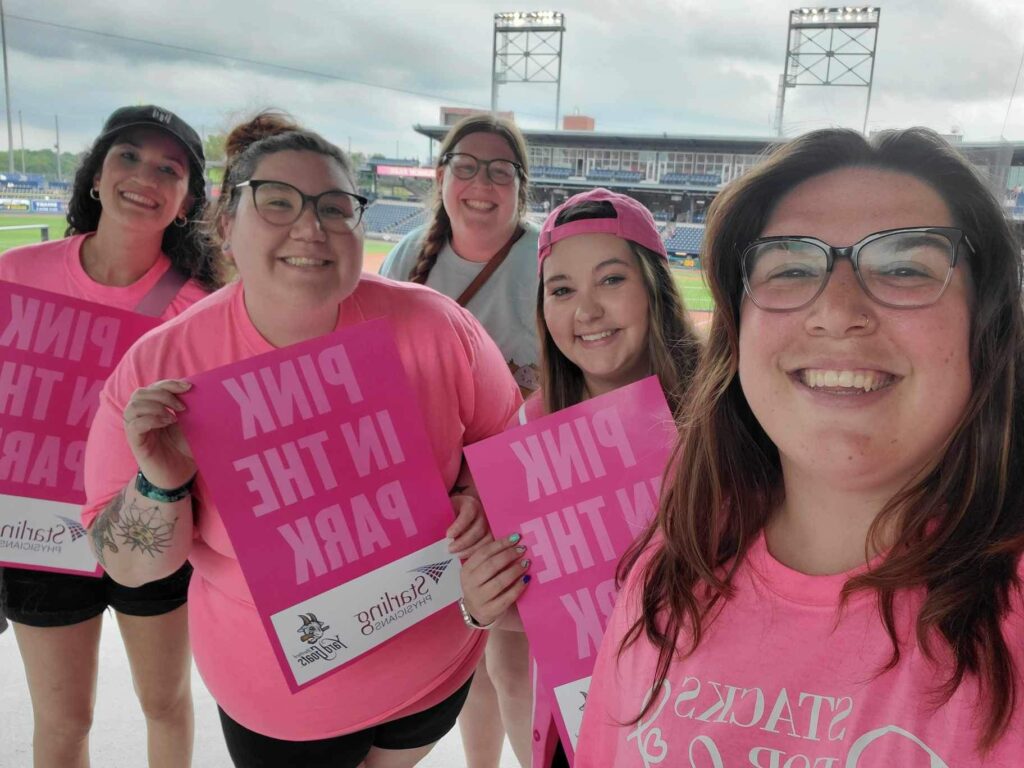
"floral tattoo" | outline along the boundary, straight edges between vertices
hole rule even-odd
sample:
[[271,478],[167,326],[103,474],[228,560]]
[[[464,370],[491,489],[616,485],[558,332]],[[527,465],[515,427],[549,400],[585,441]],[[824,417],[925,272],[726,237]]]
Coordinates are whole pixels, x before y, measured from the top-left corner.
[[100,563],[105,566],[105,549],[117,554],[122,546],[154,557],[167,550],[171,543],[177,519],[167,520],[159,504],[146,507],[140,506],[134,500],[125,508],[125,490],[123,489],[107,506],[94,522],[90,530],[94,550]]

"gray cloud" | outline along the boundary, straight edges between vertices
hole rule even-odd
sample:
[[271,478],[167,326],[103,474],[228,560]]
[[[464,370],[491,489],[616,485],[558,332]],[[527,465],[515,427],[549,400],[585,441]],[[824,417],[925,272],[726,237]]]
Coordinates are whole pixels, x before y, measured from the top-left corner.
[[[112,109],[125,103],[158,102],[176,110],[199,127],[218,131],[240,115],[268,104],[284,107],[341,143],[367,151],[426,155],[426,140],[411,132],[411,124],[436,122],[440,103],[490,104],[491,14],[510,8],[505,4],[452,0],[441,6],[405,0],[362,4],[225,0],[217,3],[110,0],[81,0],[58,7],[29,0],[6,0],[7,13],[226,55],[306,69],[426,95],[417,96],[203,55],[8,19],[13,106],[25,112],[27,143],[52,142],[52,114],[60,112],[65,146],[86,144]],[[563,113],[576,108],[597,118],[598,129],[635,132],[764,135],[769,133],[784,52],[789,1],[773,0],[755,5],[732,0],[704,4],[689,0],[610,0],[600,3],[568,0],[557,4],[567,19],[561,104]],[[894,0],[883,7],[870,126],[922,123],[944,130],[956,123],[971,137],[988,138],[999,133],[1024,40],[1024,11],[1015,0]],[[787,93],[786,132],[791,133],[824,124],[861,125],[865,95],[862,89],[798,89]],[[524,126],[550,128],[554,121],[554,86],[504,86],[500,92],[500,107],[514,110]],[[1019,93],[1006,132],[1024,139],[1024,93]]]

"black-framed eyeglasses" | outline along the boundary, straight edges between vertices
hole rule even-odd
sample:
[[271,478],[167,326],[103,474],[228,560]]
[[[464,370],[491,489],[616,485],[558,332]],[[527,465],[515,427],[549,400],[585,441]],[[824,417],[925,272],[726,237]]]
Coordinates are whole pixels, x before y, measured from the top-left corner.
[[352,232],[358,225],[364,210],[369,201],[365,197],[340,190],[329,190],[317,195],[307,195],[292,185],[281,181],[251,179],[236,184],[234,188],[248,187],[252,190],[254,205],[259,216],[268,223],[281,226],[291,225],[298,220],[306,203],[310,203],[321,228],[326,231],[338,234]]
[[928,306],[939,300],[951,280],[962,244],[973,254],[975,249],[961,229],[947,227],[913,227],[876,232],[850,246],[834,247],[816,238],[803,236],[760,237],[742,251],[741,264],[744,288],[754,305],[769,311],[791,311],[808,307],[824,291],[837,259],[848,258],[859,283],[868,296],[881,305],[894,308],[918,308]]
[[487,177],[495,184],[503,186],[511,183],[522,174],[523,167],[520,163],[504,159],[482,160],[469,153],[457,152],[448,152],[441,157],[441,164],[448,166],[456,177],[463,180],[468,180],[475,177],[482,165],[486,168]]

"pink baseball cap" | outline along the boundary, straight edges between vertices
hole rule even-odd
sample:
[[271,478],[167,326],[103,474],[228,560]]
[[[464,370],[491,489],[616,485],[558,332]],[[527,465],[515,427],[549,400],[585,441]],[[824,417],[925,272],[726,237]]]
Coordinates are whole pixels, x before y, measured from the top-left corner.
[[[647,208],[633,198],[600,187],[572,196],[552,211],[545,221],[540,232],[538,246],[538,273],[540,275],[544,259],[550,254],[553,245],[561,240],[577,235],[593,233],[607,233],[640,245],[668,259],[666,248],[659,234],[653,216]],[[564,210],[585,202],[607,201],[614,209],[617,216],[608,218],[589,218],[575,220],[556,226],[557,218]]]

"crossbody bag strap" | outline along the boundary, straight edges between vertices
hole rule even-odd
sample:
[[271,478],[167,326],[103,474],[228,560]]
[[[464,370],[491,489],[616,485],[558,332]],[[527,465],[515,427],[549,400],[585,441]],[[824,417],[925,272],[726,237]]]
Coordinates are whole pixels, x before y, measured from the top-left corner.
[[457,299],[458,305],[465,307],[478,292],[491,276],[500,266],[506,258],[514,245],[526,231],[521,228],[517,228],[510,238],[494,256],[488,261],[486,265]]
[[162,315],[189,278],[180,272],[172,264],[160,278],[142,298],[134,310],[137,313],[152,317],[158,317]]

